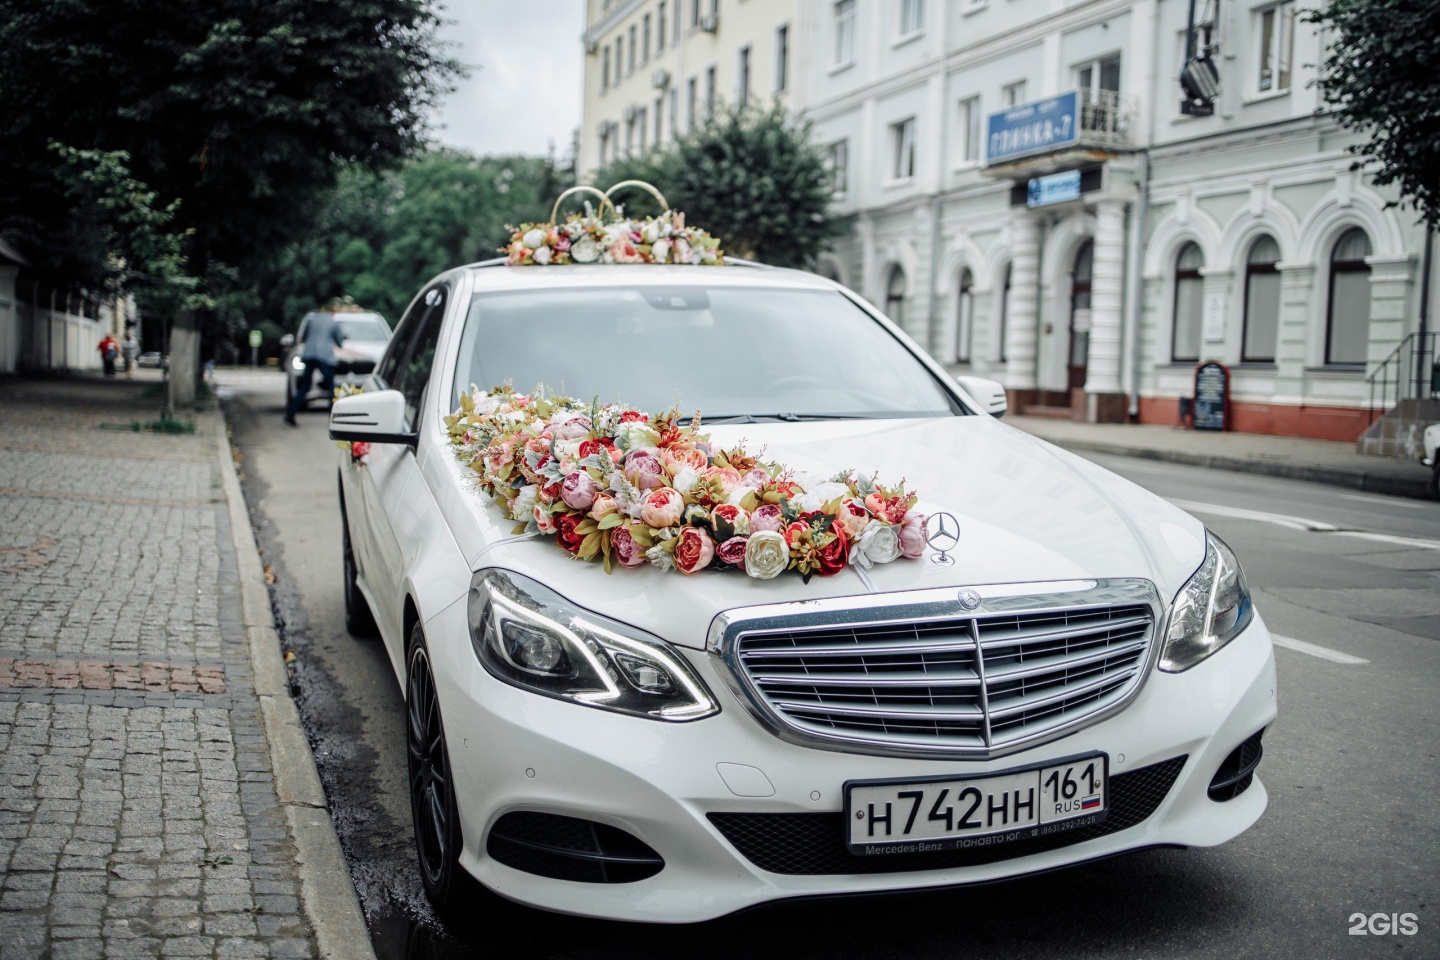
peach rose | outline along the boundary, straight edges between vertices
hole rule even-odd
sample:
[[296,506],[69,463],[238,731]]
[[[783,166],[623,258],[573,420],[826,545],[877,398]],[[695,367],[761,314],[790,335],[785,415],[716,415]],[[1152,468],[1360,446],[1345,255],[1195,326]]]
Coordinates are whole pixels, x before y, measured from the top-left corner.
[[704,530],[696,527],[686,527],[681,530],[675,547],[674,560],[676,568],[683,574],[693,574],[709,566],[714,556],[714,542]]
[[654,490],[643,499],[641,508],[640,519],[652,528],[670,527],[678,523],[683,513],[685,507],[683,496],[676,490],[665,486]]
[[865,507],[851,498],[846,498],[841,501],[839,509],[834,521],[836,526],[842,530],[848,539],[854,540],[870,522],[871,518]]

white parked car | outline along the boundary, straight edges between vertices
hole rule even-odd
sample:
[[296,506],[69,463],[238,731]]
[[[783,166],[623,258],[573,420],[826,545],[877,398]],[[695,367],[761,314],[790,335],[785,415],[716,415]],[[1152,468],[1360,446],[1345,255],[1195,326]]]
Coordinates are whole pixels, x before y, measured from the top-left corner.
[[[344,341],[344,346],[334,348],[336,367],[335,385],[360,385],[368,379],[389,344],[392,329],[379,313],[352,310],[334,313],[336,324]],[[303,352],[310,319],[320,311],[315,311],[303,317],[297,334],[282,336],[281,345],[288,351],[282,363],[286,379],[286,401],[288,405],[304,371]],[[302,410],[313,399],[331,400],[325,390],[318,372],[312,378],[310,388],[301,404]]]
[[[695,922],[782,898],[966,885],[1045,871],[1153,846],[1208,847],[1228,841],[1258,821],[1268,798],[1254,771],[1277,708],[1274,653],[1233,552],[1194,518],[1124,479],[1002,423],[1004,392],[992,381],[950,377],[875,308],[837,284],[807,273],[756,266],[611,265],[524,267],[479,264],[441,274],[415,298],[365,393],[334,403],[331,437],[373,443],[363,461],[340,455],[348,618],[355,632],[376,626],[407,696],[411,796],[419,862],[427,892],[439,906],[474,905],[469,877],[515,901],[562,913],[652,922]],[[717,445],[740,442],[807,470],[853,468],[906,479],[932,520],[925,556],[810,580],[602,567],[573,559],[549,537],[520,536],[453,454],[443,420],[473,383],[488,388],[506,380],[656,410],[701,408]]]

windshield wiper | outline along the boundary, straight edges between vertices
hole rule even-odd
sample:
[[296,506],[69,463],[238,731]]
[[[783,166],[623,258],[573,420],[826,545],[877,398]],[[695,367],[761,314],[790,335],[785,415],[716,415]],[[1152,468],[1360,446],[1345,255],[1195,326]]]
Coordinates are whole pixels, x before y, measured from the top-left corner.
[[785,413],[740,414],[724,416],[703,417],[703,422],[708,425],[732,423],[757,423],[769,421],[800,422],[835,420],[855,420],[874,419],[870,416],[863,414],[819,413]]

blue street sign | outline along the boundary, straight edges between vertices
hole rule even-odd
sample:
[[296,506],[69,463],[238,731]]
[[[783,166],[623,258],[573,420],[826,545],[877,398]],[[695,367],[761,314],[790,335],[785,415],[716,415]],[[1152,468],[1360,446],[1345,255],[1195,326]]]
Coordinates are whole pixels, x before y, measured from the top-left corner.
[[989,115],[986,165],[990,165],[1036,154],[1051,152],[1077,143],[1079,134],[1078,96],[1076,90],[1054,97],[1017,106]]
[[1027,190],[1027,207],[1035,207],[1076,200],[1081,197],[1081,174],[1079,169],[1029,180]]

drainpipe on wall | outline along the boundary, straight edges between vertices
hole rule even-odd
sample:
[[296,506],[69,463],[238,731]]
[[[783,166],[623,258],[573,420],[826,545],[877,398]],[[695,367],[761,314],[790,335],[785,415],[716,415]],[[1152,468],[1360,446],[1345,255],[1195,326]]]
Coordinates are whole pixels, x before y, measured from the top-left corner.
[[[1427,377],[1425,367],[1427,356],[1427,339],[1430,297],[1434,232],[1428,223],[1425,223],[1425,242],[1423,254],[1419,303],[1418,330],[1416,356],[1416,397],[1420,399],[1436,390],[1437,383],[1431,382],[1426,390]],[[1432,358],[1433,364],[1440,357]]]
[[939,262],[941,198],[938,192],[931,202],[931,221],[929,287],[927,333],[926,340],[927,350],[933,358],[939,359],[937,355],[938,348],[939,302]]
[[1139,416],[1139,382],[1140,342],[1139,327],[1144,239],[1148,212],[1149,166],[1148,150],[1142,150],[1137,153],[1139,162],[1137,180],[1138,193],[1132,218],[1123,326],[1124,350],[1124,386],[1129,398],[1128,415],[1133,420]]

